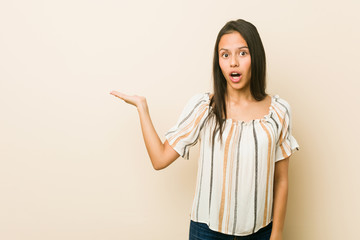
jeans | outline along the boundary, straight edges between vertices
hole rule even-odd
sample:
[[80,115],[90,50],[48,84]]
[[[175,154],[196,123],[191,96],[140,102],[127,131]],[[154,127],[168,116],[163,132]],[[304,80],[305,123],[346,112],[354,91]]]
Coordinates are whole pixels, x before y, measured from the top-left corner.
[[270,238],[271,233],[272,229],[272,222],[271,222],[266,226],[260,229],[256,232],[252,234],[245,236],[238,236],[225,234],[211,230],[206,223],[202,223],[196,222],[191,220],[190,224],[189,239],[190,240],[269,240]]

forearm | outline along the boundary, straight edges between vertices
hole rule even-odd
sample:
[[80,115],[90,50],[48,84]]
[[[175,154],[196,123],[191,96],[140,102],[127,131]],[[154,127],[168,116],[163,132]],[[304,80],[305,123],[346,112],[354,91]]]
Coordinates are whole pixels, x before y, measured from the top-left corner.
[[282,181],[276,182],[275,180],[274,187],[274,194],[273,215],[273,222],[272,231],[274,234],[277,233],[282,233],[284,225],[285,219],[287,202],[288,190],[288,182],[286,181]]
[[147,151],[151,161],[154,168],[155,169],[159,169],[160,167],[160,163],[164,150],[164,146],[155,129],[151,120],[147,104],[145,101],[144,103],[137,107],[137,108],[139,115],[142,132]]

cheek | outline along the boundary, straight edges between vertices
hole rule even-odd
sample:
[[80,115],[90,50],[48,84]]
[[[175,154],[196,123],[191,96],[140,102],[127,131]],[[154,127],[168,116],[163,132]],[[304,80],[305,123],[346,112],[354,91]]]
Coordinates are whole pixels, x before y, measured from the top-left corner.
[[249,68],[251,68],[251,59],[250,55],[248,60]]
[[220,58],[219,60],[219,64],[220,68],[222,71],[223,73],[226,69],[225,65],[224,60],[223,62]]
[[244,67],[245,68],[249,71],[251,71],[251,59],[250,58],[245,60],[244,58],[244,61],[242,63]]
[[221,59],[219,59],[219,65],[222,70],[223,67],[223,63]]

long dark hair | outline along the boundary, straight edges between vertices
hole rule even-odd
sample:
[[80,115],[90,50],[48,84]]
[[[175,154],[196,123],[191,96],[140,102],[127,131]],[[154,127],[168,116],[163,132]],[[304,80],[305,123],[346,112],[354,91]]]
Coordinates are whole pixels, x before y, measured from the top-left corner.
[[266,85],[266,61],[265,52],[259,33],[254,25],[242,19],[237,19],[239,20],[227,22],[218,34],[215,45],[213,63],[213,88],[214,94],[210,101],[210,106],[212,107],[211,116],[215,116],[216,124],[212,136],[212,141],[214,141],[217,130],[220,130],[220,142],[222,142],[222,135],[225,121],[227,117],[226,112],[226,106],[225,97],[227,89],[227,82],[222,73],[219,63],[219,50],[218,48],[221,37],[226,34],[234,32],[239,32],[246,42],[248,46],[251,59],[251,70],[250,91],[253,97],[258,101],[262,100],[268,95],[265,91]]

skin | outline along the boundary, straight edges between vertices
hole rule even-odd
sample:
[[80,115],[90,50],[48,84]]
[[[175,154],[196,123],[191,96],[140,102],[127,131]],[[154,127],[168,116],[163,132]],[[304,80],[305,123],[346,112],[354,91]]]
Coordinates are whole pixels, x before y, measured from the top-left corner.
[[[251,69],[251,58],[247,43],[238,32],[231,32],[233,33],[226,34],[222,36],[219,42],[219,64],[223,74],[227,82],[227,90],[225,98],[227,107],[227,118],[231,118],[234,120],[238,120],[249,121],[253,119],[257,119],[267,115],[271,101],[271,97],[267,96],[264,100],[258,101],[254,99],[250,91]],[[230,80],[230,73],[233,71],[241,72],[242,76],[239,82],[235,83]]]
[[[250,93],[251,67],[251,57],[248,50],[246,42],[238,32],[233,32],[222,36],[219,43],[219,64],[227,82],[227,93],[226,97],[227,111],[227,116],[236,120],[241,120],[248,121],[254,119],[261,118],[267,114],[271,101],[271,97],[269,96],[260,102],[255,100]],[[170,146],[166,139],[163,143],[157,134],[150,117],[148,105],[145,97],[136,95],[129,95],[116,91],[111,91],[110,94],[121,99],[127,103],[136,107],[138,111],[144,142],[154,170],[160,170],[165,168],[175,161],[180,155]],[[282,240],[282,233],[285,219],[288,189],[288,173],[289,157],[275,163],[274,183],[273,225],[270,240]],[[242,79],[237,84],[230,81],[229,73],[234,70],[242,72]]]
[[127,103],[133,105],[137,108],[139,116],[144,142],[153,167],[156,170],[160,170],[165,168],[173,162],[180,156],[169,144],[167,140],[163,143],[159,137],[154,127],[150,117],[148,105],[145,97],[136,95],[128,95],[117,91],[113,91],[109,93],[123,100]]
[[284,224],[285,219],[287,202],[288,194],[288,169],[290,156],[286,158],[275,163],[274,184],[274,191],[273,218],[273,222],[272,231],[271,235],[270,240],[281,240],[283,239],[282,235]]
[[[221,37],[218,48],[219,50],[219,64],[223,74],[227,82],[227,92],[229,99],[226,99],[231,101],[242,100],[253,100],[250,91],[251,69],[251,58],[248,47],[246,42],[241,35],[237,32],[231,32],[233,33],[226,34]],[[242,76],[241,80],[237,83],[233,83],[230,79],[229,73],[233,71],[237,71],[241,72]]]

